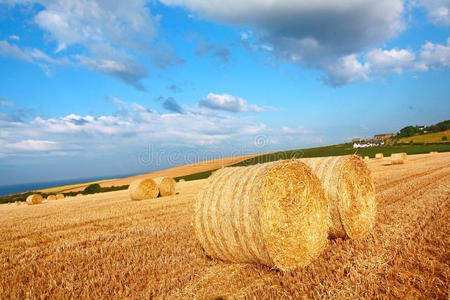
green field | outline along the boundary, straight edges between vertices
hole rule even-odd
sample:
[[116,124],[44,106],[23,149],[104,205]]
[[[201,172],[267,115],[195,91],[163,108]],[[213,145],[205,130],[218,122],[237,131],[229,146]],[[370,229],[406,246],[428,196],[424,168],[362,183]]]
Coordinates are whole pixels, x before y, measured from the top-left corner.
[[417,143],[423,144],[436,143],[448,143],[448,140],[443,140],[444,135],[448,139],[450,138],[450,129],[445,131],[438,132],[426,134],[413,136],[409,137],[400,138],[397,143],[400,144]]
[[[374,158],[376,153],[382,153],[386,156],[389,156],[393,153],[405,152],[408,154],[415,154],[428,153],[432,151],[443,152],[450,152],[450,144],[414,145],[401,145],[353,149],[353,144],[350,143],[336,145],[312,148],[276,152],[254,157],[232,165],[233,166],[245,166],[285,159],[332,156],[355,154],[362,156],[369,156],[370,158]],[[192,174],[175,178],[177,180],[184,179],[187,181],[208,178],[214,170]]]

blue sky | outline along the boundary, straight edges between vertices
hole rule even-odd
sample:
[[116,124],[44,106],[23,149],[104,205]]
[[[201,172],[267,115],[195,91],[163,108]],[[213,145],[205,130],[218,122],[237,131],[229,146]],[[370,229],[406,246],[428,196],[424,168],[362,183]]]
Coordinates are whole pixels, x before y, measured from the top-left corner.
[[450,115],[450,3],[446,0],[355,0],[314,2],[303,0],[255,1],[184,0],[136,1],[67,0],[57,1],[0,0],[0,185],[18,183],[145,172],[216,157],[308,147],[345,142],[354,137],[370,137],[377,133],[392,132],[411,124],[425,125],[448,119]]

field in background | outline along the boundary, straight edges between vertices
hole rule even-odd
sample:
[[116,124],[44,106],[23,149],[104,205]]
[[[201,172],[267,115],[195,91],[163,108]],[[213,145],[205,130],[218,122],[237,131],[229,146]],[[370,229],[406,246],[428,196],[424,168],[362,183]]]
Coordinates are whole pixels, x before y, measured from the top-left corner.
[[0,298],[103,298],[204,299],[225,298],[268,299],[332,298],[341,299],[368,298],[429,298],[448,299],[450,276],[448,265],[448,250],[450,246],[450,153],[411,155],[407,165],[391,165],[388,158],[367,161],[374,178],[378,211],[374,231],[362,240],[332,240],[324,252],[308,266],[284,274],[266,267],[247,264],[232,264],[210,259],[205,255],[196,239],[191,222],[194,212],[193,205],[196,193],[205,184],[205,180],[177,183],[178,195],[145,201],[129,201],[127,190],[59,200],[35,206],[0,205]]
[[442,137],[447,137],[447,139],[450,139],[450,130],[445,130],[447,131],[443,131],[439,132],[420,135],[409,137],[400,138],[397,143],[402,143],[406,144],[411,142],[416,143],[425,143],[423,144],[432,143],[447,143],[450,141],[446,140],[442,140]]
[[[351,143],[328,146],[296,150],[282,151],[259,155],[234,164],[232,166],[246,166],[251,165],[284,159],[333,156],[356,154],[363,157],[368,156],[373,159],[376,153],[382,153],[386,156],[389,156],[393,153],[405,152],[409,155],[427,153],[434,151],[441,152],[450,152],[450,144],[430,145],[406,145],[364,148],[354,149],[352,143]],[[184,179],[187,181],[207,178],[217,169],[213,169],[206,171],[192,174],[185,176],[180,176],[176,178],[177,180]]]

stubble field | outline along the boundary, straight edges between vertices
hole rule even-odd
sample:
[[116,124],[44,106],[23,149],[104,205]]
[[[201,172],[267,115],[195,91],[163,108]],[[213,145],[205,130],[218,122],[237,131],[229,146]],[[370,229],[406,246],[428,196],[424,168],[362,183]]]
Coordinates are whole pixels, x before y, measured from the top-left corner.
[[127,191],[121,191],[53,201],[40,205],[30,206],[0,205],[0,298],[147,298],[168,299],[255,298],[260,299],[283,298],[287,299],[320,298],[352,299],[357,298],[435,298],[448,299],[450,284],[449,250],[450,243],[450,153],[411,155],[407,165],[390,165],[388,158],[368,161],[375,183],[377,206],[376,224],[372,233],[363,240],[331,240],[323,253],[307,267],[284,273],[261,266],[225,263],[207,258],[195,238],[192,223],[193,205],[196,194],[206,180],[178,183],[179,195],[136,202],[129,201]]

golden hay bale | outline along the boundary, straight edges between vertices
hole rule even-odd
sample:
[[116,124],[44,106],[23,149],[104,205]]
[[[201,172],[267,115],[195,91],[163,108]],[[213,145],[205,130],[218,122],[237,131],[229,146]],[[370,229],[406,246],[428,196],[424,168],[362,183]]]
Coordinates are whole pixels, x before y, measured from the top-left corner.
[[365,162],[357,155],[342,156],[300,159],[301,161],[308,165],[316,176],[321,180],[325,191],[325,195],[329,203],[329,214],[331,222],[328,232],[330,238],[336,238],[338,237],[361,238],[367,235],[372,228],[375,220],[376,206],[373,182],[370,171]]
[[364,158],[365,160],[369,160],[371,158],[369,156],[365,156]]
[[18,207],[19,206],[23,203],[20,201],[15,201],[15,203]]
[[289,160],[244,167],[230,167],[219,170],[209,178],[207,183],[197,195],[194,225],[197,238],[205,251],[211,257],[233,262],[258,263],[285,271],[308,264],[314,257],[318,256],[327,243],[328,220],[327,216],[328,208],[323,189],[319,180],[306,165],[297,160]]
[[431,152],[429,153],[431,154],[437,154],[439,152],[433,151]]
[[376,159],[380,159],[384,158],[384,154],[382,153],[377,153],[375,157]]
[[176,182],[173,178],[169,177],[160,177],[153,179],[156,183],[158,185],[159,191],[159,195],[162,196],[167,196],[174,195],[175,193],[176,186]]
[[47,200],[56,200],[57,199],[56,195],[55,195],[51,194],[53,195],[48,195],[47,198]]
[[185,182],[185,179],[180,179],[179,182]]
[[77,195],[76,193],[76,197],[82,197],[84,195],[82,193],[78,193]]
[[405,152],[401,153],[393,153],[390,158],[391,160],[391,164],[406,164],[408,161],[407,153],[403,153]]
[[39,194],[31,194],[33,195],[29,195],[26,199],[26,203],[29,205],[39,204],[43,202],[43,199],[41,195]]
[[61,199],[65,198],[64,194],[60,193],[59,192],[56,196],[56,199]]
[[131,200],[140,200],[157,198],[159,194],[159,190],[158,185],[153,179],[149,178],[145,178],[143,179],[139,179],[132,182],[129,186],[128,190]]

